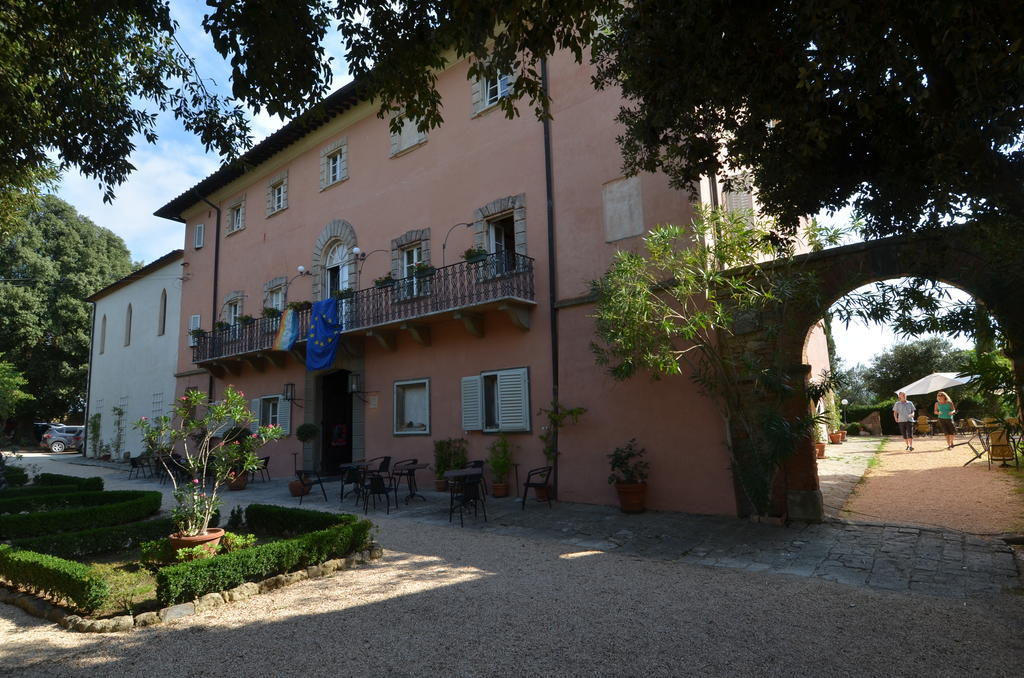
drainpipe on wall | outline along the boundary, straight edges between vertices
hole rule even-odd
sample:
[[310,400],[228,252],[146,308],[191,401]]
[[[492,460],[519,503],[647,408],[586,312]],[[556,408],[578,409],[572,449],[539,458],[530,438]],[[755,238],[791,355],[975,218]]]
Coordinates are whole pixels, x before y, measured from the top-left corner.
[[[220,241],[221,219],[221,209],[216,205],[211,202],[204,196],[196,194],[200,199],[216,211],[216,220],[214,238],[214,259],[212,293],[211,328],[213,323],[216,322],[219,307],[218,302],[219,258]],[[212,402],[214,398],[214,377],[211,371],[208,380],[208,401]]]
[[95,328],[96,302],[91,300],[91,327],[89,349],[89,367],[87,373],[87,389],[83,427],[84,434],[80,450],[83,457],[88,456],[88,431],[91,400],[91,384],[92,362],[94,346]]
[[[550,117],[545,117],[542,122],[543,130],[546,204],[548,260],[549,292],[549,315],[551,358],[552,392],[552,403],[557,403],[559,396],[559,342],[556,301],[556,269],[553,191],[553,176],[551,146],[551,132]],[[549,83],[546,58],[542,58],[540,64],[542,90],[546,99],[549,95]],[[553,463],[554,467],[553,472],[554,476],[553,491],[556,500],[558,496],[558,459],[561,454],[556,454]],[[554,450],[558,451],[558,428],[552,430]]]

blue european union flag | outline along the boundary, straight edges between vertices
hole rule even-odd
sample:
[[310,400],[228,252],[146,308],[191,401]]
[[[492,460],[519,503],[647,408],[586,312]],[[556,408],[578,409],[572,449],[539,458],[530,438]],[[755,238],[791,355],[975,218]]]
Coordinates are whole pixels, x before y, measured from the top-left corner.
[[328,368],[333,364],[337,350],[338,338],[342,328],[338,316],[338,300],[330,298],[316,302],[312,306],[306,353],[306,364],[307,370],[320,370]]

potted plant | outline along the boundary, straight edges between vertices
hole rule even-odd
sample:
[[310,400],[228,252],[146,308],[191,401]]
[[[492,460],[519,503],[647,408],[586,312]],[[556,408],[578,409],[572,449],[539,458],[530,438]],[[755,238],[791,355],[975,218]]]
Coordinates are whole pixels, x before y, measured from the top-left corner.
[[288,302],[286,306],[290,309],[294,311],[303,311],[311,309],[312,303],[306,299],[305,301],[296,301]]
[[[300,425],[296,430],[295,435],[297,439],[305,445],[314,441],[320,435],[320,428],[315,424],[307,422]],[[312,485],[305,482],[301,479],[297,478],[290,482],[288,486],[291,496],[295,497],[309,495]]]
[[467,440],[460,438],[441,439],[434,442],[435,491],[443,492],[447,490],[447,481],[444,477],[444,473],[450,470],[462,468],[467,462]]
[[432,277],[436,272],[436,268],[425,262],[419,262],[413,269],[413,273],[415,277],[420,279]]
[[275,307],[263,307],[263,317],[268,318],[275,318],[280,317],[282,311]]
[[639,513],[645,511],[645,503],[649,465],[643,458],[646,450],[636,447],[636,438],[628,441],[625,446],[616,448],[608,456],[611,472],[608,478],[608,483],[614,485],[618,494],[621,510],[626,513]]
[[216,321],[213,325],[213,329],[219,331],[227,330],[231,328],[231,324],[227,322],[223,321]]
[[484,260],[488,254],[486,250],[481,247],[474,246],[469,248],[464,252],[463,257],[468,263],[476,263]]
[[497,438],[489,447],[489,463],[493,475],[492,496],[499,498],[508,496],[509,490],[507,480],[509,472],[512,466],[512,452],[513,446],[504,433],[500,433]]
[[255,321],[254,317],[250,315],[243,314],[243,315],[238,316],[238,322],[243,325],[248,325]]
[[332,297],[336,299],[347,299],[353,297],[355,292],[352,288],[348,287],[348,288],[343,289],[332,292]]
[[192,338],[197,340],[200,339],[206,335],[206,331],[202,329],[197,328],[189,330],[189,333]]
[[822,425],[819,421],[814,421],[813,426],[813,438],[815,450],[815,456],[817,459],[821,459],[825,458],[826,443],[823,438],[822,433]]
[[392,286],[395,282],[391,272],[390,272],[374,280],[375,287],[379,288],[383,288]]
[[260,446],[283,436],[282,428],[275,426],[261,426],[254,433],[245,428],[254,418],[243,393],[228,385],[220,401],[208,402],[202,391],[189,390],[174,403],[171,416],[163,416],[152,420],[140,419],[134,426],[142,431],[144,439],[166,440],[181,452],[172,458],[160,457],[171,481],[177,506],[171,512],[177,531],[168,537],[175,549],[219,542],[224,530],[208,527],[213,515],[222,502],[217,495],[220,488],[228,482],[232,474],[244,474],[257,468],[260,463],[254,453]]

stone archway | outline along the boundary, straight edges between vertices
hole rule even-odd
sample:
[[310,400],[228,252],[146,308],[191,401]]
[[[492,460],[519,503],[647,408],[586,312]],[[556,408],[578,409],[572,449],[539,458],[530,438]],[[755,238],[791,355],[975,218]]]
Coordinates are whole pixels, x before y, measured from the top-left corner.
[[[766,365],[774,365],[787,373],[793,385],[808,384],[811,368],[801,360],[808,331],[838,299],[861,286],[886,279],[914,277],[936,280],[962,289],[983,304],[1000,325],[1008,343],[1008,356],[1013,362],[1018,398],[1024,387],[1024,315],[1017,300],[1024,289],[1024,270],[1019,264],[1020,255],[978,235],[977,227],[957,226],[930,232],[870,241],[799,256],[777,267],[813,275],[817,293],[803,303],[743,317],[723,344],[724,351],[729,355],[754,354]],[[796,447],[777,474],[772,495],[771,514],[799,520],[821,521],[823,510],[812,441],[804,439]],[[794,388],[783,408],[783,415],[794,418],[808,412],[808,399],[803,389]],[[765,275],[772,276],[773,266],[767,266]]]

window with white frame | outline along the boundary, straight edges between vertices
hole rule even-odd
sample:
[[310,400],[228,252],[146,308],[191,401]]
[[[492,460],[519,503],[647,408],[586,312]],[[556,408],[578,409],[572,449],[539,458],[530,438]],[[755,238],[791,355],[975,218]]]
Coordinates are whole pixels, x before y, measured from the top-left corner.
[[400,133],[391,132],[390,136],[391,144],[391,155],[394,156],[425,142],[427,141],[427,136],[425,132],[420,132],[417,128],[418,122],[407,118],[403,123]]
[[343,138],[328,145],[321,150],[321,164],[320,187],[321,191],[348,178],[347,165],[348,161],[347,154],[347,139]]
[[230,325],[236,325],[238,324],[242,309],[240,300],[233,300],[235,301],[230,301],[225,305],[224,314],[224,321]]
[[350,288],[349,275],[349,269],[351,262],[351,251],[348,246],[338,241],[329,250],[325,260],[324,291],[324,298],[330,297],[333,293]]
[[395,435],[430,435],[430,410],[429,379],[419,379],[394,382],[394,424],[393,431]]
[[423,256],[423,249],[420,243],[401,249],[399,253],[400,268],[399,273],[400,277],[404,279],[404,286],[399,292],[406,297],[414,297],[429,294],[431,281],[427,278],[421,278],[416,276],[419,266],[424,263]]
[[194,333],[195,330],[201,329],[201,316],[198,314],[192,314],[189,319],[188,328],[188,346],[193,347],[197,346],[198,340]]
[[508,96],[511,86],[511,76],[507,74],[501,74],[495,77],[483,79],[483,107],[489,107],[498,103],[501,98]]
[[507,273],[515,272],[517,265],[515,231],[515,219],[511,213],[488,221],[488,253],[495,255],[491,260],[495,275],[501,275]]
[[530,431],[529,377],[527,368],[515,368],[503,370],[484,372],[477,376],[463,377],[461,383],[462,428],[467,431],[476,430],[491,432],[503,431],[507,432]]
[[227,211],[227,228],[226,233],[229,234],[242,230],[245,226],[245,205],[244,199],[231,205]]
[[205,242],[205,224],[200,223],[195,225],[193,229],[193,243],[194,249],[199,249],[203,247]]
[[290,432],[290,403],[280,394],[273,394],[254,399],[250,404],[251,408],[256,415],[250,424],[250,430],[255,433],[259,426],[279,426],[287,436]]
[[288,208],[288,172],[284,171],[273,177],[268,181],[267,188],[267,197],[266,214],[269,216]]
[[280,285],[269,290],[266,295],[265,306],[269,308],[273,308],[279,310],[283,310],[285,302],[285,289],[284,285]]

